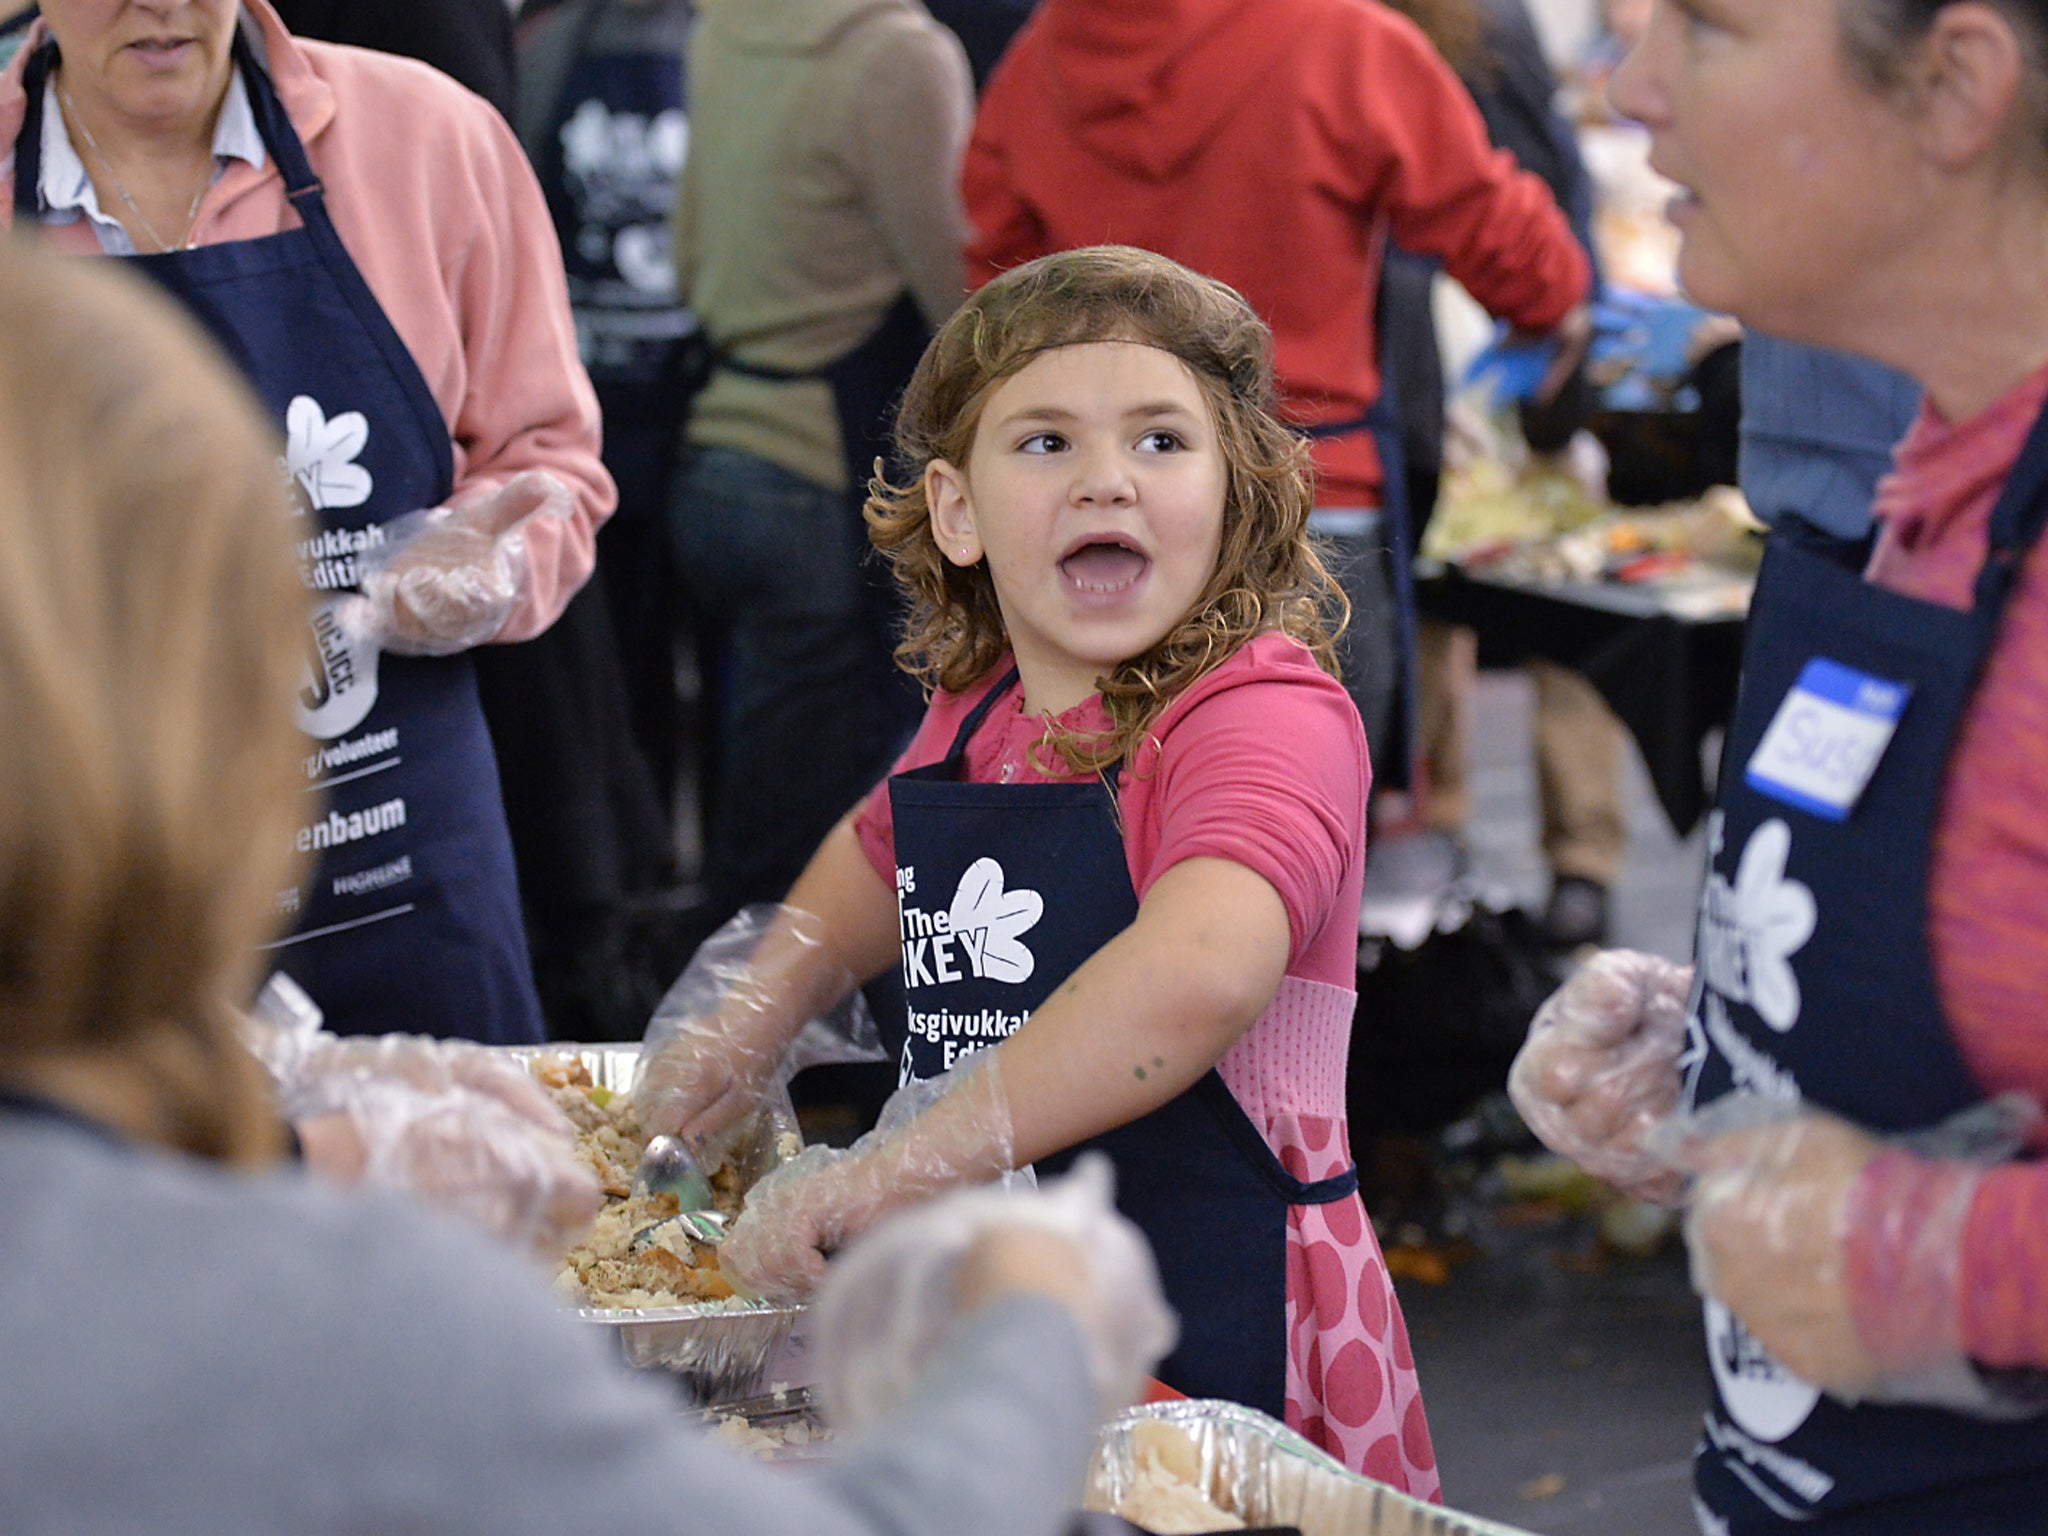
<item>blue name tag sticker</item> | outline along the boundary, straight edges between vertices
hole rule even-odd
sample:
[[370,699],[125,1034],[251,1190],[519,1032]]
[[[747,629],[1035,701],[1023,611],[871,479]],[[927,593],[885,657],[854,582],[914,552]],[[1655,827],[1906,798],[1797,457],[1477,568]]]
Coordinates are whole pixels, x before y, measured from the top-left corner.
[[1911,695],[1911,685],[1877,678],[1822,657],[1808,661],[1771,721],[1744,771],[1747,783],[1762,794],[1835,822],[1846,820],[1877,770]]

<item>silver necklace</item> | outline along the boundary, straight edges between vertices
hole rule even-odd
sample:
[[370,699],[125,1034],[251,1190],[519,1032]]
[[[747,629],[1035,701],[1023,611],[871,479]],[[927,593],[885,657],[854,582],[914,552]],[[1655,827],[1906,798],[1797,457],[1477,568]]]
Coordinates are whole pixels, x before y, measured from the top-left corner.
[[161,253],[186,249],[201,201],[211,182],[210,175],[202,181],[189,206],[181,235],[175,244],[163,239],[127,189],[113,163],[77,110],[67,91],[60,87],[59,94],[68,123],[77,128],[108,174],[117,195]]

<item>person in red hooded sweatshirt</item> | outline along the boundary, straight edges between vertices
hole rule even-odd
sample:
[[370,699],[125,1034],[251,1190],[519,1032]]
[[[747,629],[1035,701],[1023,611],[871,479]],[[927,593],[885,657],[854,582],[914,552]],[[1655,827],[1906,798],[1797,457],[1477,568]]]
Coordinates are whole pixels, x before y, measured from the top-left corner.
[[1408,539],[1394,430],[1377,360],[1375,309],[1387,236],[1415,253],[1437,257],[1488,311],[1526,332],[1562,341],[1544,389],[1553,394],[1584,353],[1590,265],[1546,185],[1492,146],[1474,100],[1413,21],[1371,0],[1043,0],[988,80],[962,171],[973,236],[968,253],[971,284],[1054,250],[1114,241],[1155,250],[1237,289],[1274,332],[1276,383],[1285,415],[1314,439],[1317,511],[1310,526],[1325,536],[1354,614],[1339,655],[1365,724],[1379,785],[1404,788],[1409,778],[1412,627],[1406,604]]

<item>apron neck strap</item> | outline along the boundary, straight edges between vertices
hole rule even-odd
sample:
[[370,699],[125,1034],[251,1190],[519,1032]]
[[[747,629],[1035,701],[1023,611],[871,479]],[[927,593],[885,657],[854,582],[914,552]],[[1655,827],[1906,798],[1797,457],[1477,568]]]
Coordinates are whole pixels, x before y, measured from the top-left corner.
[[999,699],[1015,685],[1019,678],[1019,671],[1014,665],[975,706],[962,722],[948,751],[947,759],[950,763],[963,756],[970,741]]
[[2036,420],[2006,481],[1989,523],[1989,545],[1976,582],[1974,609],[1984,622],[1995,625],[2016,580],[2021,563],[2048,526],[2048,408]]
[[31,228],[40,222],[41,147],[44,92],[49,75],[57,57],[55,40],[46,40],[31,52],[24,69],[25,114],[15,147],[13,202],[17,228]]

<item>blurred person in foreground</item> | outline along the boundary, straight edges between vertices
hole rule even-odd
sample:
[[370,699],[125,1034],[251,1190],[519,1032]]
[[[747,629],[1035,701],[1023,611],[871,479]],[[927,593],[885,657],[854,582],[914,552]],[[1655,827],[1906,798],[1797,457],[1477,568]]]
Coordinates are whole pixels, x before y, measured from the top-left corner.
[[1539,1013],[1510,1083],[1526,1119],[1553,1146],[1630,1191],[1684,1205],[1716,1388],[1696,1466],[1700,1522],[1706,1532],[2011,1533],[2039,1530],[2047,1503],[2048,1173],[2035,1158],[2048,1082],[2048,821],[2037,786],[2048,751],[2048,421],[2048,271],[2038,257],[2048,226],[2048,5],[2022,0],[1658,0],[1645,37],[1613,77],[1614,105],[1649,128],[1652,166],[1679,184],[1680,278],[1691,298],[1788,340],[1864,354],[1911,377],[1926,397],[1874,499],[1874,548],[1834,509],[1778,518],[1751,612],[1741,692],[1725,755],[1693,971],[1618,950],[1593,959]]
[[383,1195],[335,1191],[288,1163],[273,1099],[238,1038],[258,942],[276,929],[273,894],[299,860],[289,837],[305,792],[291,704],[304,606],[262,410],[186,320],[132,276],[10,249],[0,265],[0,716],[0,1074],[0,1507],[9,1536],[114,1532],[418,1532],[983,1533],[1053,1536],[1077,1496],[1099,1414],[1125,1399],[1171,1335],[1142,1243],[1083,1187],[971,1213],[863,1261],[861,1301],[916,1283],[924,1375],[867,1412],[868,1428],[800,1481],[713,1447],[681,1423],[669,1383],[628,1377],[523,1263],[481,1238]]
[[0,76],[0,142],[14,150],[0,216],[70,254],[127,257],[202,320],[287,430],[281,469],[295,489],[303,580],[320,598],[292,649],[302,663],[303,782],[326,795],[286,836],[319,858],[273,895],[290,924],[273,957],[343,1033],[413,1032],[512,1043],[543,1037],[504,808],[470,653],[479,645],[527,640],[547,629],[591,572],[595,534],[616,496],[599,460],[596,400],[577,358],[561,262],[542,196],[509,128],[493,109],[437,71],[396,56],[292,38],[263,0],[45,0],[23,47]]

